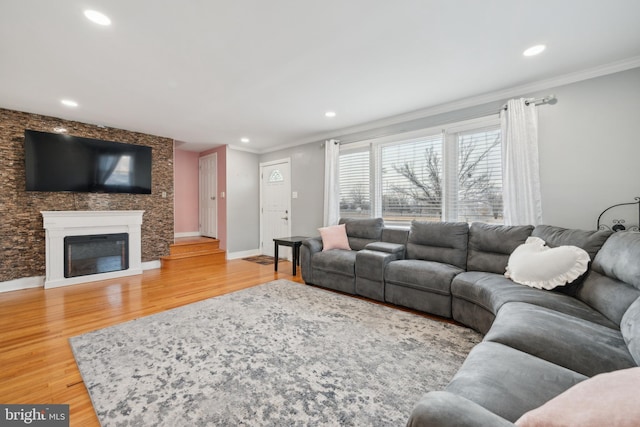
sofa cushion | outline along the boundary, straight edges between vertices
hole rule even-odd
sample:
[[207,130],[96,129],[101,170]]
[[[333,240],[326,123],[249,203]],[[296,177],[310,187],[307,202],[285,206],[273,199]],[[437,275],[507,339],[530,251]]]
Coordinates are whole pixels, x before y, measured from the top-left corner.
[[479,332],[484,335],[488,332],[495,318],[493,312],[466,300],[456,297],[452,293],[451,302],[451,317],[462,324],[467,326]]
[[469,242],[467,264],[467,271],[480,271],[496,273],[500,274],[504,273],[510,254],[530,236],[534,226],[509,226],[481,223],[476,222],[472,224],[469,230]]
[[407,427],[423,427],[427,426],[476,427],[480,426],[503,427],[514,427],[512,423],[487,410],[474,402],[452,393],[441,391],[434,391],[425,394],[415,406],[407,423]]
[[590,231],[574,229],[568,229],[560,227],[545,225],[539,225],[534,228],[531,235],[540,238],[545,241],[546,245],[552,248],[560,246],[569,245],[576,246],[583,249],[588,253],[592,261],[602,246],[611,234],[611,231]]
[[593,265],[593,269],[602,274],[612,278],[631,285],[640,291],[640,256],[640,233],[632,232],[619,232],[613,234],[604,244],[601,250],[594,259]]
[[407,244],[407,258],[438,262],[452,265],[464,269],[466,268],[467,249],[469,224],[462,222],[438,222],[416,221],[412,221]]
[[640,245],[640,233],[626,232],[617,232],[610,236],[597,254],[592,263],[591,269],[576,293],[576,297],[599,311],[616,324],[620,324],[622,317],[631,304],[640,296]]
[[312,268],[325,271],[351,276],[355,276],[355,269],[356,251],[336,249],[317,253],[312,257]]
[[411,259],[394,261],[388,264],[385,271],[385,282],[393,284],[444,295],[450,295],[450,287],[452,279],[464,270],[452,265],[436,262]]
[[319,228],[323,246],[323,251],[338,249],[351,250],[347,236],[346,232],[346,228],[344,224],[338,225]]
[[622,334],[630,352],[634,359],[637,365],[640,365],[640,298],[635,300],[624,314],[620,325]]
[[382,218],[359,219],[351,218],[341,218],[339,222],[341,224],[345,224],[350,247],[354,250],[361,250],[369,243],[381,240],[384,223]]
[[445,390],[466,398],[508,420],[513,422],[526,412],[538,407],[574,385],[588,378],[583,375],[507,346],[492,342],[483,342],[474,347],[461,367]]
[[576,298],[584,302],[599,311],[617,325],[619,325],[623,315],[632,303],[640,296],[640,292],[632,286],[625,283],[601,274],[591,269],[587,275],[584,281],[577,291]]
[[540,407],[526,413],[515,422],[518,427],[561,427],[565,426],[598,427],[604,426],[613,427],[637,427],[640,419],[640,408],[637,393],[640,382],[640,367],[628,369],[598,375],[588,379],[572,387]]
[[550,290],[556,287],[565,285],[573,281],[587,271],[590,258],[586,251],[576,246],[560,246],[553,248],[548,247],[541,238],[530,236],[525,243],[517,247],[510,256],[506,271],[504,275],[517,283],[536,288]]
[[527,353],[588,376],[636,366],[635,362],[628,350],[620,331],[542,307],[526,303],[513,302],[502,305],[490,330],[485,337],[486,341],[497,342]]
[[594,309],[577,299],[561,293],[547,291],[532,288],[517,284],[500,274],[481,272],[464,272],[454,278],[451,285],[451,292],[454,297],[466,300],[485,309],[495,315],[506,302],[525,302],[544,307],[609,327],[618,329],[618,326]]
[[[552,248],[560,246],[569,245],[576,246],[585,250],[589,255],[591,262],[604,243],[611,234],[611,232],[602,230],[596,231],[591,231],[575,229],[569,229],[555,226],[545,225],[539,225],[533,229],[532,236],[540,238],[546,242],[546,245]],[[555,290],[564,293],[575,296],[577,289],[584,279],[586,275],[582,275],[563,287],[556,288]]]

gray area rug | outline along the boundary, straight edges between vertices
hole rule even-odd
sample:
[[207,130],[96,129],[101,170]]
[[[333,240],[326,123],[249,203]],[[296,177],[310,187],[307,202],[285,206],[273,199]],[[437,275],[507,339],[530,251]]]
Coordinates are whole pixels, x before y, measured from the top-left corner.
[[413,407],[425,392],[443,388],[453,376],[472,347],[482,339],[480,335],[466,328],[435,321],[413,314],[324,290],[283,280],[272,282],[92,332],[70,339],[74,355],[100,421],[103,426],[366,426],[404,426]]

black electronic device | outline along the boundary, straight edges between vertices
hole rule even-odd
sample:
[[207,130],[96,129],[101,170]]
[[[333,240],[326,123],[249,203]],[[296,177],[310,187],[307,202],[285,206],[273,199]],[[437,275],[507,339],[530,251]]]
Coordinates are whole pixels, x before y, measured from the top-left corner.
[[124,193],[151,194],[152,172],[152,147],[145,146],[30,130],[25,130],[25,153],[26,191]]

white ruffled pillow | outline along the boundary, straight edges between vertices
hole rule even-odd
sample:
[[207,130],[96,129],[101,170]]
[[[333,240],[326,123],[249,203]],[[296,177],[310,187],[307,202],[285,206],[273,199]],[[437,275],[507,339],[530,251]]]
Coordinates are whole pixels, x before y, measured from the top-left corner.
[[587,270],[590,257],[586,251],[576,246],[561,246],[554,248],[545,247],[545,241],[537,237],[529,237],[524,244],[517,247],[510,256],[504,276],[517,283],[536,288],[549,290],[569,283],[581,276]]

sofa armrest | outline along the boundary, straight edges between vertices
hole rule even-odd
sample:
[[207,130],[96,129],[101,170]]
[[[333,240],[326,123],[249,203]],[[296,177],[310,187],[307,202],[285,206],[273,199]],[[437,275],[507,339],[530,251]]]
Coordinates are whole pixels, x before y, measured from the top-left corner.
[[437,391],[428,393],[422,397],[420,401],[416,404],[407,424],[407,427],[484,427],[488,426],[497,427],[514,427],[513,423],[493,413],[479,405],[463,397],[444,391]]
[[322,251],[323,247],[322,239],[318,236],[319,237],[314,237],[306,239],[302,242],[302,245],[308,247],[309,251],[311,254]]
[[321,252],[323,248],[322,240],[320,236],[314,237],[304,240],[300,249],[300,256],[299,260],[301,268],[301,274],[304,281],[309,284],[313,284],[314,282],[312,263],[312,258],[314,254]]
[[405,245],[401,244],[385,242],[379,241],[380,242],[375,242],[367,244],[364,249],[375,251],[388,253],[396,255],[398,257],[395,259],[400,259],[404,258]]

